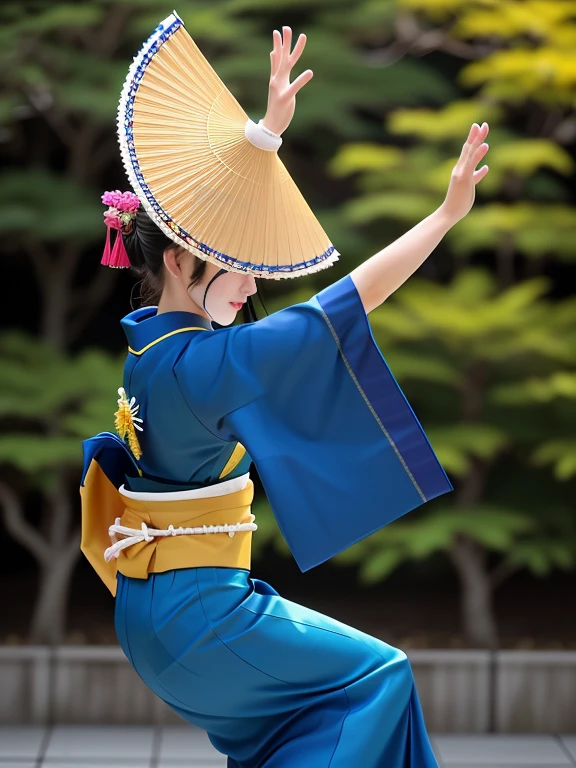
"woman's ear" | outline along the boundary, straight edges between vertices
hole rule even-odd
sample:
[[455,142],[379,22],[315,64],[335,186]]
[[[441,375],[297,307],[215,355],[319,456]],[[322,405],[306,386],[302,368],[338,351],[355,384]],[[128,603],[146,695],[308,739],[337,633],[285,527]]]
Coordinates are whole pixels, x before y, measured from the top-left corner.
[[164,250],[163,255],[164,264],[168,273],[177,278],[180,277],[180,255],[178,246],[175,245],[174,247],[170,247]]

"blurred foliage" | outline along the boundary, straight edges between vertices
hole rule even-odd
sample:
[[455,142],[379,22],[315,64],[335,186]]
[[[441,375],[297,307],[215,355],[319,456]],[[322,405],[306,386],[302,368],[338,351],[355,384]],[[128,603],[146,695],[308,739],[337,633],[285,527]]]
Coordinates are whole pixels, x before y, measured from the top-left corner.
[[[31,98],[36,108],[58,113],[69,111],[90,116],[93,121],[105,123],[108,131],[115,113],[120,90],[127,71],[127,55],[133,55],[159,22],[173,11],[172,4],[148,0],[96,1],[78,4],[49,4],[28,1],[19,4],[11,3],[0,9],[0,80],[5,86],[5,99],[12,99],[20,92],[20,105],[27,108]],[[339,114],[339,119],[329,122],[335,135],[350,136],[365,133],[366,125],[353,111],[354,106],[378,107],[383,103],[430,100],[440,103],[454,96],[454,90],[448,81],[434,71],[410,60],[398,62],[394,79],[387,77],[384,67],[367,68],[360,51],[354,44],[354,19],[345,0],[308,0],[304,5],[308,40],[301,66],[313,69],[315,88],[303,90],[298,97],[298,107],[290,130],[292,135],[315,130],[319,124],[327,124],[327,116]],[[177,10],[201,50],[248,113],[265,114],[273,22],[266,21],[272,10],[269,2],[226,0],[215,2],[182,0]],[[273,8],[275,17],[287,19],[295,3],[278,1]],[[340,14],[349,16],[349,40],[340,33]],[[365,24],[358,7],[358,26]]]
[[[498,558],[498,567],[485,579],[523,567],[541,576],[553,569],[576,567],[576,524],[571,499],[576,471],[576,378],[576,301],[555,302],[545,297],[554,287],[549,279],[520,277],[517,256],[539,263],[545,258],[574,262],[573,215],[570,183],[574,173],[573,145],[576,134],[574,117],[561,109],[573,105],[573,41],[576,36],[576,3],[542,3],[398,0],[398,18],[406,22],[406,10],[415,11],[414,37],[439,23],[447,38],[470,40],[469,57],[479,59],[463,65],[457,78],[462,88],[478,87],[473,98],[460,98],[438,108],[391,109],[384,124],[395,144],[378,139],[343,143],[325,166],[334,179],[353,178],[358,192],[339,207],[344,221],[354,228],[399,234],[425,217],[443,201],[450,175],[471,122],[490,122],[489,176],[477,187],[477,201],[470,214],[446,235],[445,246],[459,260],[477,258],[492,268],[464,267],[455,260],[447,285],[413,278],[369,318],[373,331],[389,365],[415,405],[439,459],[454,480],[457,489],[452,506],[443,498],[361,541],[335,558],[335,562],[357,565],[362,583],[378,582],[403,563],[452,550],[464,534]],[[513,497],[506,497],[489,479],[501,467],[521,469]],[[556,477],[536,488],[521,479],[548,465]],[[522,110],[531,132],[517,133],[509,119],[512,109]],[[279,535],[265,528],[281,553],[287,550]],[[458,502],[476,482],[476,501]],[[500,50],[518,37],[516,50]]]
[[89,244],[102,235],[102,205],[96,195],[70,179],[45,170],[27,169],[0,173],[0,235],[13,235],[33,241],[38,233],[42,233],[42,238],[45,242],[58,244],[64,238],[73,239],[83,244]]
[[[343,257],[332,269],[310,277],[304,286],[288,280],[264,286],[269,311],[308,298],[431,213],[443,200],[453,166],[472,122],[489,122],[489,174],[477,188],[477,202],[469,215],[452,229],[422,270],[369,317],[375,338],[419,416],[439,458],[455,482],[455,493],[427,505],[346,550],[334,562],[355,563],[365,584],[383,579],[402,563],[450,553],[465,536],[489,552],[499,574],[526,567],[536,574],[576,566],[576,536],[571,500],[576,473],[576,302],[552,297],[566,285],[541,277],[550,262],[573,275],[573,208],[576,3],[571,0],[359,0],[352,5],[345,0],[183,0],[177,9],[193,39],[253,119],[265,112],[273,29],[289,23],[295,37],[304,30],[309,40],[293,77],[310,67],[315,77],[298,95],[296,112],[281,149],[284,161]],[[80,462],[80,439],[110,426],[122,362],[94,349],[70,356],[63,328],[72,328],[89,299],[96,310],[106,296],[102,277],[77,279],[81,256],[103,240],[100,197],[103,178],[120,179],[122,171],[115,135],[116,102],[132,56],[173,5],[159,0],[98,0],[76,3],[27,1],[0,6],[0,135],[11,169],[0,174],[0,231],[5,242],[29,256],[39,280],[43,342],[10,332],[0,338],[0,463],[8,463],[41,485],[59,463]],[[265,500],[256,500],[255,553],[270,544],[283,554],[289,553]]]
[[[479,462],[489,466],[522,461],[526,472],[545,463],[552,464],[559,482],[576,475],[576,407],[576,299],[553,302],[544,297],[550,282],[541,278],[523,281],[502,291],[488,269],[474,268],[459,271],[447,286],[413,277],[390,301],[369,315],[373,332],[397,380],[410,394],[409,401],[422,403],[427,434],[442,465],[456,483],[471,474]],[[492,552],[501,554],[510,564],[521,565],[540,575],[554,567],[569,568],[576,566],[576,523],[568,488],[559,483],[542,485],[539,498],[531,487],[528,496],[518,487],[514,506],[499,505],[497,488],[481,503],[460,508],[439,500],[366,538],[335,558],[336,563],[357,564],[362,583],[379,581],[407,560],[420,560],[437,552],[450,549],[457,534],[466,534]],[[466,417],[466,392],[472,387],[481,400],[481,409],[474,421]],[[278,552],[285,552],[280,533],[264,518],[265,537],[277,540]],[[440,413],[438,403],[448,403]],[[263,507],[259,515],[268,515]]]
[[88,349],[73,357],[18,331],[0,334],[0,425],[0,462],[26,474],[33,485],[44,489],[56,468],[65,465],[82,467],[82,440],[100,431],[114,429],[114,412],[117,407],[115,393],[122,378],[124,356],[115,358],[100,349]]

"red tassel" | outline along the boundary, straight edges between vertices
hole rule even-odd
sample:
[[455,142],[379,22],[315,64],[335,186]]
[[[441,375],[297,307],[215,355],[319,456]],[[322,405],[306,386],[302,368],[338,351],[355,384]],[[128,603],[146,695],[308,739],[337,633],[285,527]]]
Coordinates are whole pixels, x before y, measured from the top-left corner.
[[121,231],[118,231],[111,255],[112,266],[119,268],[129,268],[131,265],[126,251],[123,242]]
[[111,228],[107,225],[107,231],[106,236],[105,245],[101,262],[102,265],[109,266],[110,262],[111,249],[110,242],[110,232]]
[[110,250],[110,227],[107,227],[106,241],[101,264],[115,268],[129,268],[131,265],[123,243],[121,232],[117,229],[116,239],[112,250]]

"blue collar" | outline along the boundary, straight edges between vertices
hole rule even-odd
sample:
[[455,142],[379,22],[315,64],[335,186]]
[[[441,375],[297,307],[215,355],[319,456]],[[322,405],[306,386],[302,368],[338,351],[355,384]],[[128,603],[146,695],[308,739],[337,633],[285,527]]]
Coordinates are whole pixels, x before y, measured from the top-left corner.
[[206,318],[197,314],[185,311],[174,311],[157,314],[157,306],[145,306],[134,311],[125,316],[120,322],[127,338],[130,352],[138,355],[143,353],[148,348],[167,336],[189,329],[198,330],[198,329],[213,330],[211,322]]

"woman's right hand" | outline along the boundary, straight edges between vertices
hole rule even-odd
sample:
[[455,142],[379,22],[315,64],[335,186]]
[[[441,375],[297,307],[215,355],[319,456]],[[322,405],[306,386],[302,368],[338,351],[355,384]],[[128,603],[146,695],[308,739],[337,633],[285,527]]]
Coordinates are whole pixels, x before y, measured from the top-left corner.
[[277,135],[281,135],[291,123],[295,110],[295,97],[302,87],[312,79],[313,75],[312,70],[306,70],[290,84],[290,77],[291,71],[299,59],[306,44],[307,38],[305,34],[300,35],[292,53],[290,53],[292,37],[292,29],[288,26],[283,26],[283,38],[278,30],[274,30],[273,35],[274,50],[270,53],[271,61],[271,75],[269,84],[268,103],[266,114],[262,121],[262,125]]
[[459,159],[452,172],[449,188],[444,202],[440,207],[444,214],[453,225],[468,214],[472,207],[475,197],[475,186],[488,172],[489,168],[486,164],[479,170],[475,170],[477,165],[489,149],[489,144],[483,143],[489,132],[489,127],[487,123],[483,123],[481,127],[474,123],[469,133],[468,138],[464,145]]

